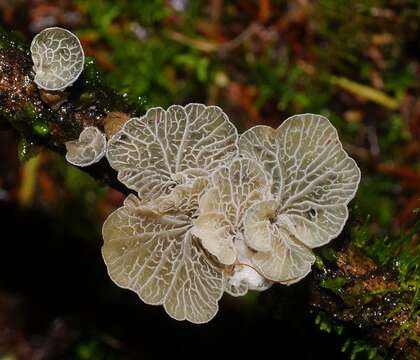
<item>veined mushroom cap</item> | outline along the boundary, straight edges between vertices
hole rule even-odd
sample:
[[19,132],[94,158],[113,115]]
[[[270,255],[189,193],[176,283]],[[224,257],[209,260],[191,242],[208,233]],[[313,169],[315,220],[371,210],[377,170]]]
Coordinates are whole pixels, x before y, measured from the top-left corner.
[[197,209],[198,197],[207,183],[201,179],[196,179],[192,185],[179,185],[170,195],[164,196],[146,204],[142,203],[133,193],[127,197],[123,206],[115,211],[108,217],[103,226],[103,235],[104,243],[102,252],[110,277],[118,286],[134,291],[145,303],[153,305],[163,305],[167,313],[176,320],[187,320],[194,323],[204,323],[210,321],[218,312],[218,302],[224,291],[224,269],[200,246],[199,241],[191,232],[192,222],[190,209]]
[[297,281],[306,275],[315,259],[310,249],[324,245],[339,235],[348,217],[347,205],[356,193],[360,180],[360,171],[354,160],[344,151],[336,130],[326,117],[310,114],[291,116],[276,129],[266,126],[256,126],[242,134],[239,143],[241,156],[258,161],[272,178],[271,199],[253,205],[247,210],[244,233],[246,244],[256,252],[252,259],[255,267],[268,279],[289,284]]
[[50,91],[60,91],[73,84],[78,78],[83,70],[85,57],[83,49],[79,40],[73,33],[65,29],[57,27],[52,27],[43,30],[34,37],[30,48],[34,65],[35,77],[34,81],[40,88]]
[[66,159],[71,164],[81,167],[85,167],[100,161],[105,154],[107,144],[105,135],[96,127],[91,126],[83,129],[83,130],[80,134],[78,139],[66,142],[65,145],[67,150]]
[[252,159],[236,158],[228,165],[217,169],[212,176],[212,187],[201,197],[199,205],[199,213],[191,232],[200,239],[204,247],[224,265],[233,265],[237,261],[238,253],[236,243],[242,241],[241,230],[243,226],[244,214],[249,207],[267,198],[271,184],[262,168]]
[[110,164],[118,173],[118,179],[129,188],[135,190],[143,201],[148,201],[171,192],[174,187],[186,179],[190,180],[198,176],[207,175],[237,155],[238,151],[237,141],[238,135],[236,128],[229,120],[226,114],[217,106],[207,106],[200,104],[190,104],[185,106],[174,105],[165,110],[160,107],[149,109],[145,115],[140,118],[131,118],[109,141],[107,155]]
[[216,170],[211,177],[211,186],[200,199],[197,219],[193,221],[192,233],[201,240],[202,246],[221,263],[231,268],[226,277],[225,291],[233,296],[243,296],[250,290],[264,291],[271,286],[272,282],[266,279],[254,269],[251,260],[253,252],[244,242],[243,230],[245,215],[248,208],[264,200],[268,199],[270,195],[271,181],[262,168],[253,159],[236,158],[231,162]]

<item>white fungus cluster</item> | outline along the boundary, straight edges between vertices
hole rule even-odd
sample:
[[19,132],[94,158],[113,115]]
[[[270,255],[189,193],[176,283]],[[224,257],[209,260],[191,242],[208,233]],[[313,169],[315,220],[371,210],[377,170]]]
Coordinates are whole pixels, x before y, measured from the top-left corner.
[[57,27],[52,27],[42,31],[34,37],[30,47],[33,63],[34,63],[35,81],[39,88],[49,91],[60,91],[72,85],[80,75],[83,70],[85,56],[80,41],[74,34],[67,30]]
[[136,292],[143,301],[149,304],[162,305],[171,317],[196,323],[208,322],[218,312],[218,302],[224,291],[237,297],[246,294],[248,290],[265,290],[275,282],[286,284],[297,282],[308,274],[315,259],[312,249],[328,243],[340,233],[348,217],[347,203],[354,197],[360,178],[360,172],[355,162],[343,150],[335,129],[327,119],[321,116],[308,114],[294,116],[288,119],[277,129],[264,126],[253,127],[239,137],[236,129],[219,107],[196,104],[184,106],[172,106],[168,109],[152,108],[143,117],[130,119],[108,142],[107,160],[118,173],[118,180],[139,194],[128,196],[123,206],[111,214],[103,225],[103,256],[111,278],[118,285]]

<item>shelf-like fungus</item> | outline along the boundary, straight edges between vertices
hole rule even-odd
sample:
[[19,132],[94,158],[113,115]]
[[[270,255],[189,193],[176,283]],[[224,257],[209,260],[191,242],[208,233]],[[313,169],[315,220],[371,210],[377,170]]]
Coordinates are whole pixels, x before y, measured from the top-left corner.
[[107,157],[112,167],[117,170],[119,180],[128,187],[137,191],[139,198],[133,195],[129,196],[122,207],[110,215],[103,227],[103,256],[111,277],[119,286],[133,290],[148,304],[162,304],[169,315],[178,320],[187,320],[197,323],[207,322],[217,313],[219,300],[223,293],[225,285],[225,267],[203,248],[199,239],[192,234],[193,220],[197,215],[199,201],[208,185],[210,173],[238,154],[238,131],[219,107],[190,104],[186,106],[172,106],[168,109],[152,108],[141,119],[133,118],[123,125],[122,129],[112,136],[108,144]]
[[151,108],[142,118],[132,118],[110,139],[107,152],[107,157],[111,166],[118,171],[118,179],[129,188],[135,190],[143,201],[155,199],[161,195],[170,193],[174,186],[198,175],[207,175],[220,165],[228,161],[237,154],[237,131],[224,112],[218,107],[199,104],[190,104],[184,107],[175,105],[165,110],[161,108]]
[[227,265],[233,265],[237,259],[237,255],[236,242],[240,239],[239,231],[241,227],[245,211],[253,205],[263,200],[267,199],[270,188],[270,184],[264,171],[254,160],[237,158],[227,166],[219,168],[212,176],[212,183],[213,187],[208,190],[200,200],[200,214],[196,221],[193,230],[193,234],[200,238],[204,247],[219,260],[220,263]]
[[252,253],[244,242],[243,230],[245,212],[251,206],[269,198],[271,185],[271,181],[262,168],[252,159],[237,158],[227,165],[216,170],[211,179],[211,186],[200,199],[199,208],[199,216],[194,222],[192,233],[200,239],[204,248],[218,259],[220,263],[231,267],[231,275],[227,279],[226,291],[235,296],[244,295],[249,289],[258,290],[265,290],[271,283],[255,271],[250,261]]
[[101,160],[101,158],[105,155],[107,144],[105,135],[96,127],[91,126],[83,129],[79,136],[79,139],[66,142],[65,145],[67,150],[66,159],[71,164],[81,167],[85,167],[93,164]]
[[336,131],[326,118],[314,115],[300,115],[287,119],[277,130],[264,126],[257,126],[245,132],[238,141],[236,130],[219,108],[195,104],[184,106],[172,106],[166,111],[160,108],[150,109],[142,119],[131,119],[110,139],[107,156],[112,167],[117,170],[120,181],[137,192],[139,197],[130,194],[122,207],[110,215],[103,226],[103,256],[111,278],[121,287],[133,290],[148,304],[161,304],[172,318],[198,323],[207,322],[217,313],[219,300],[224,291],[236,297],[244,295],[250,290],[266,291],[274,282],[292,284],[308,274],[315,259],[312,249],[327,243],[339,234],[347,218],[347,204],[355,194],[360,178],[360,172],[356,164],[343,150]]
[[271,280],[289,284],[297,281],[308,274],[315,259],[311,249],[326,244],[340,233],[348,217],[347,203],[355,196],[360,179],[360,171],[355,161],[346,154],[338,138],[337,131],[326,118],[316,115],[304,114],[290,117],[276,130],[266,126],[257,126],[248,130],[241,136],[239,144],[241,156],[259,161],[272,179],[271,192],[271,199],[254,204],[247,210],[244,223],[244,232],[246,244],[255,251],[251,262],[261,274]]
[[75,82],[83,70],[84,64],[84,53],[80,41],[74,34],[67,30],[57,27],[52,27],[42,31],[34,37],[30,48],[34,64],[35,82],[39,88],[49,91],[61,91]]
[[171,194],[162,196],[154,201],[143,203],[134,195],[129,195],[121,208],[112,213],[105,222],[103,228],[104,245],[102,251],[110,276],[117,285],[135,291],[146,304],[162,305],[170,316],[178,320],[186,320],[196,323],[208,322],[218,312],[218,301],[222,296],[224,288],[224,270],[202,247],[198,239],[191,234],[192,220],[198,206],[198,200],[207,182],[202,179],[196,179],[193,183],[175,188]]

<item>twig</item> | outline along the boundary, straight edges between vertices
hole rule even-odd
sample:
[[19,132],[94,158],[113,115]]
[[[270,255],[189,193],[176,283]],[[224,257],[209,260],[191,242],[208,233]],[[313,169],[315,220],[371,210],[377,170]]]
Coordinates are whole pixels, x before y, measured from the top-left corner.
[[166,32],[166,36],[172,40],[188,46],[206,53],[219,52],[229,52],[233,50],[241,45],[252,36],[257,33],[260,29],[260,25],[256,23],[252,23],[251,25],[235,38],[227,42],[220,44],[213,42],[200,38],[192,38],[188,37],[183,34],[178,32],[170,31]]

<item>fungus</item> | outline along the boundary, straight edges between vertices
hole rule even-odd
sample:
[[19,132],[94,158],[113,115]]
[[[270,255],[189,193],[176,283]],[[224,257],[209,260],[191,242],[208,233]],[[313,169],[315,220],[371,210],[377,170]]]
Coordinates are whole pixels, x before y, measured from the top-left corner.
[[271,183],[264,171],[254,160],[237,158],[228,165],[217,169],[213,174],[211,180],[212,187],[207,190],[200,200],[198,217],[194,222],[192,233],[200,239],[203,246],[206,250],[217,258],[220,263],[232,267],[231,276],[227,278],[227,284],[226,291],[230,294],[236,296],[244,295],[249,289],[258,290],[264,290],[270,286],[270,282],[265,279],[253,269],[250,260],[252,254],[245,244],[242,230],[245,211],[253,205],[263,200],[268,199]]
[[144,117],[130,119],[108,142],[107,157],[112,167],[117,170],[119,180],[128,187],[138,192],[139,197],[130,194],[123,206],[110,215],[103,226],[103,257],[111,277],[117,285],[135,291],[145,303],[164,306],[167,313],[175,319],[200,323],[209,321],[218,311],[218,302],[225,288],[226,267],[220,263],[202,246],[200,241],[192,232],[193,220],[197,215],[199,201],[209,184],[209,175],[222,164],[238,154],[238,131],[219,107],[190,104],[186,106],[172,106],[166,110],[159,108],[150,109]]
[[83,129],[79,136],[78,140],[67,141],[65,144],[67,150],[66,159],[71,164],[81,167],[85,167],[93,164],[101,160],[101,158],[105,155],[106,149],[106,137],[98,128],[91,126]]
[[56,27],[52,27],[42,31],[34,37],[30,48],[34,65],[35,77],[34,82],[42,89],[49,91],[61,91],[75,82],[83,70],[84,64],[84,53],[82,47],[78,38],[68,30]]
[[224,271],[200,245],[199,240],[191,233],[192,219],[198,206],[198,200],[207,183],[205,179],[199,178],[187,185],[178,185],[171,194],[162,196],[154,201],[144,203],[134,195],[128,195],[123,206],[111,214],[103,225],[103,234],[104,244],[102,250],[104,260],[111,278],[118,286],[132,290],[147,304],[163,305],[167,313],[175,319],[201,323],[209,321],[218,312],[218,300],[222,297],[224,286]]
[[246,131],[239,140],[240,154],[244,157],[257,160],[272,178],[271,198],[252,205],[246,212],[244,224],[244,236],[246,244],[256,252],[252,257],[252,263],[261,274],[271,280],[289,284],[297,281],[308,274],[315,259],[311,249],[324,245],[340,234],[348,217],[347,203],[355,196],[360,179],[360,171],[355,161],[346,154],[338,138],[337,131],[325,117],[309,114],[291,116],[275,130],[266,126],[257,126]]
[[163,305],[168,314],[175,319],[201,323],[209,321],[218,311],[218,302],[224,291],[234,296],[243,296],[250,290],[266,291],[274,282],[292,284],[308,274],[315,259],[312,249],[327,243],[340,233],[348,216],[347,203],[354,197],[360,178],[360,172],[356,164],[343,150],[336,131],[326,118],[315,115],[300,115],[289,118],[277,130],[264,126],[256,126],[240,136],[238,149],[236,129],[218,107],[191,104],[184,107],[174,105],[165,111],[161,108],[150,109],[143,118],[130,120],[109,140],[107,157],[122,183],[137,192],[139,196],[129,195],[123,206],[110,215],[103,225],[104,244],[102,251],[110,276],[117,285],[135,291],[143,301],[149,304]]
[[233,265],[236,261],[238,253],[236,248],[237,244],[240,240],[240,229],[242,225],[245,210],[260,201],[267,199],[269,193],[270,185],[269,181],[264,171],[254,160],[237,158],[227,166],[222,167],[215,171],[212,177],[212,182],[213,186],[204,194],[200,200],[199,207],[200,212],[198,217],[194,223],[193,234],[200,238],[204,247],[223,264],[228,265]]
[[143,117],[130,119],[109,141],[107,155],[111,167],[118,171],[118,180],[129,188],[135,190],[143,201],[155,199],[164,194],[169,194],[176,185],[203,175],[208,175],[221,164],[228,161],[237,154],[237,131],[224,112],[218,107],[199,104],[190,104],[184,107],[176,105],[165,110],[159,107],[150,109]]
[[247,295],[248,290],[263,291],[271,287],[273,282],[263,277],[254,267],[251,261],[252,251],[244,242],[243,238],[239,238],[235,245],[237,253],[237,260],[231,271],[227,274],[225,292],[235,297]]

